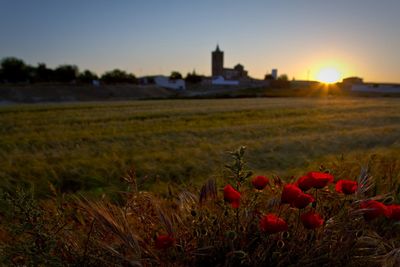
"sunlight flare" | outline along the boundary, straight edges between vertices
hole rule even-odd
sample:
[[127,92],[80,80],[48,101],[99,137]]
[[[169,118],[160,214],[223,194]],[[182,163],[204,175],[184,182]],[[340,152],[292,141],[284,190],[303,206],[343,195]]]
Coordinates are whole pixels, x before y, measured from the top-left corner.
[[330,84],[338,82],[341,78],[341,73],[335,68],[331,67],[321,68],[317,75],[317,79],[318,81]]

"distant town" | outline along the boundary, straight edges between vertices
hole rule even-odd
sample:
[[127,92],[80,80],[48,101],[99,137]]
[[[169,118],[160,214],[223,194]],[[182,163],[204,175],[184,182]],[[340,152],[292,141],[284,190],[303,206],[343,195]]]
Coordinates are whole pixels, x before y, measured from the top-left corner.
[[[36,88],[37,93],[27,99],[48,100],[40,94],[52,90],[47,88],[55,87],[53,95],[61,84],[70,88],[58,93],[63,95],[63,100],[81,100],[73,94],[68,98],[68,91],[75,87],[86,87],[78,92],[82,93],[90,87],[99,88],[106,88],[111,91],[101,94],[96,91],[96,95],[125,98],[132,98],[185,97],[212,96],[222,92],[227,94],[241,90],[262,89],[304,89],[322,86],[319,82],[306,80],[289,80],[287,74],[280,74],[276,68],[265,74],[264,79],[258,79],[252,78],[250,73],[246,70],[245,66],[239,63],[232,67],[225,67],[224,62],[224,51],[217,44],[215,50],[211,51],[210,76],[200,75],[194,71],[184,76],[176,71],[172,71],[170,75],[148,75],[140,77],[119,69],[108,71],[100,76],[89,70],[80,71],[76,65],[61,65],[54,69],[48,68],[45,63],[39,63],[36,67],[25,64],[23,60],[13,57],[3,58],[1,62],[0,75],[0,101],[24,101],[24,96],[31,94],[27,87]],[[348,77],[334,84],[346,92],[365,93],[400,93],[400,85],[398,84],[364,82],[361,77]],[[18,91],[20,87],[25,87],[23,92]],[[121,85],[126,89],[121,93]],[[130,84],[135,89],[128,89]],[[91,93],[88,93],[87,98],[91,98]],[[253,95],[246,91],[246,95]],[[291,95],[290,90],[286,95]],[[140,90],[140,94],[134,93]]]

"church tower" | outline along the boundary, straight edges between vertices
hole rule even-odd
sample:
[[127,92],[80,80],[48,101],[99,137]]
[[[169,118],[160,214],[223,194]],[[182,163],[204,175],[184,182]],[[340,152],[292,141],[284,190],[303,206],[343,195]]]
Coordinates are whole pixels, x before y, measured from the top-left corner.
[[218,45],[217,44],[216,50],[212,52],[212,75],[213,77],[218,76],[222,76],[223,74],[223,57],[224,53],[220,50]]

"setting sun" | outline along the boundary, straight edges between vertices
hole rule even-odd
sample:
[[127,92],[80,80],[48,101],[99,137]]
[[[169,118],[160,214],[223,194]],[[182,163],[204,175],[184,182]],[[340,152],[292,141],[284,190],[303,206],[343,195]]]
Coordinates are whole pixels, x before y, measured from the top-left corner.
[[317,80],[321,82],[328,83],[335,83],[339,81],[341,77],[341,73],[336,69],[331,67],[326,67],[328,68],[323,68],[318,72],[317,76]]

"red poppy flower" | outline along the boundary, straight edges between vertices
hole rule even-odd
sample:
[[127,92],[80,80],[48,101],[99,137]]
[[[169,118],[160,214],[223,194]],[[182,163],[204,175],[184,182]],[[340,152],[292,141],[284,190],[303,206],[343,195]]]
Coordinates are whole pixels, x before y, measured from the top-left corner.
[[260,190],[264,189],[269,182],[269,179],[267,177],[263,176],[257,176],[252,180],[252,184],[256,189]]
[[296,184],[301,190],[306,191],[310,189],[314,186],[314,179],[311,177],[307,175],[300,177],[296,183]]
[[368,200],[361,203],[360,206],[361,209],[365,209],[363,214],[365,219],[367,220],[371,220],[384,215],[385,216],[389,217],[390,215],[390,211],[383,203],[373,200]]
[[169,235],[158,235],[155,241],[155,247],[158,249],[166,249],[174,245],[176,240]]
[[400,221],[400,205],[397,204],[387,205],[388,213],[387,211],[388,218],[398,221]]
[[346,194],[347,195],[354,194],[357,189],[357,183],[356,181],[346,180],[339,180],[336,184],[335,189],[337,192]]
[[261,218],[261,219],[259,223],[260,230],[269,234],[277,233],[283,231],[287,231],[288,227],[287,223],[281,218],[280,218],[274,214],[268,214]]
[[281,203],[284,204],[290,204],[296,199],[299,194],[302,194],[302,191],[296,185],[292,184],[286,184],[283,189],[281,197]]
[[238,208],[240,203],[240,198],[241,196],[239,192],[235,190],[232,186],[228,184],[228,185],[225,186],[224,191],[224,200],[228,202],[232,205],[233,208]]
[[299,209],[303,209],[304,208],[311,203],[315,201],[313,197],[313,196],[310,195],[302,192],[299,194],[298,194],[296,198],[292,201],[291,206]]
[[323,223],[324,221],[320,214],[317,213],[313,211],[308,211],[310,212],[303,213],[300,217],[301,220],[305,228],[310,229],[314,229],[320,227]]
[[311,188],[315,188],[320,189],[333,182],[334,178],[331,174],[319,172],[310,172],[304,176],[300,177],[296,183],[296,185],[304,191],[306,191],[310,189]]
[[329,184],[333,182],[334,178],[331,174],[319,172],[310,172],[306,175],[312,178],[314,180],[312,188],[313,187],[319,189],[321,189]]

